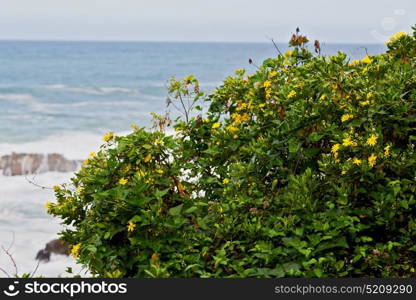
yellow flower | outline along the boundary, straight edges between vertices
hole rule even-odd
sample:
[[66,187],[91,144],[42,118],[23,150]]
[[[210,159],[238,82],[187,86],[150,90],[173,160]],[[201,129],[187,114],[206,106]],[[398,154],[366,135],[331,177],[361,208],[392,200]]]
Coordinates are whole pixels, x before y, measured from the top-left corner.
[[333,153],[336,153],[340,148],[340,144],[334,144],[331,149],[332,154]]
[[344,170],[340,173],[343,175],[344,175],[348,172]]
[[247,104],[242,102],[243,101],[237,101],[237,105],[236,110],[239,111],[243,110],[247,108]]
[[271,81],[266,81],[263,83],[263,87],[266,88],[270,87],[271,85]]
[[384,155],[387,156],[389,155],[391,146],[389,145],[388,145],[384,147]]
[[321,100],[324,100],[328,97],[324,94],[320,96],[322,97],[318,98]]
[[89,152],[89,158],[93,158],[97,155],[96,154],[95,152],[91,152],[90,154]]
[[375,95],[371,92],[368,92],[366,96],[367,100],[372,99],[374,96]]
[[227,178],[223,179],[223,184],[227,184],[231,181]]
[[250,117],[248,113],[245,113],[241,115],[238,113],[233,113],[231,116],[233,120],[234,125],[238,125],[245,121],[247,121]]
[[130,171],[131,169],[131,164],[130,164],[126,166],[123,171],[125,172],[123,173],[126,173]]
[[362,60],[363,63],[370,64],[372,63],[372,59],[368,56],[365,56]]
[[343,122],[347,121],[352,118],[353,118],[353,115],[351,114],[344,114],[343,116],[342,114],[341,121]]
[[72,247],[71,252],[72,256],[76,259],[78,257],[80,248],[81,247],[81,243],[80,243],[78,244],[77,244],[73,246]]
[[161,169],[157,169],[156,171],[158,174],[162,174],[165,172]]
[[76,190],[77,195],[78,194],[81,194],[83,192],[83,188],[82,187],[78,187]]
[[361,106],[365,106],[370,104],[370,101],[368,100],[364,101],[360,101],[359,103]]
[[359,158],[354,158],[353,161],[354,164],[359,165],[362,163],[362,160],[358,159]]
[[293,98],[296,94],[296,91],[292,90],[292,92],[291,90],[287,96],[288,100],[289,99]]
[[45,204],[45,207],[48,212],[53,205],[51,202],[47,201]]
[[163,145],[163,141],[159,139],[156,139],[155,142],[156,145]]
[[276,71],[271,71],[269,75],[270,77],[271,78],[272,78],[276,76],[277,76],[278,72]]
[[230,125],[226,127],[226,130],[232,133],[234,133],[238,131],[239,129],[237,127]]
[[248,104],[248,108],[252,113],[254,109],[253,101],[251,99]]
[[150,153],[145,157],[143,159],[144,162],[148,162],[152,159],[152,155]]
[[265,97],[268,101],[271,97],[272,92],[269,87],[266,91],[265,96]]
[[401,32],[398,32],[392,36],[390,37],[389,41],[386,42],[387,46],[388,45],[399,39],[404,36],[407,35],[407,32],[403,31],[399,31]]
[[356,59],[352,61],[350,65],[352,66],[356,66],[360,64],[360,61],[357,59]]
[[259,104],[260,109],[261,108],[264,108],[266,105],[263,103]]
[[119,180],[119,184],[122,185],[123,185],[127,184],[128,180],[124,178],[122,178]]
[[351,137],[346,137],[348,138],[343,139],[343,144],[341,145],[345,146],[349,146],[353,147],[358,145],[357,144],[355,141],[351,140]]
[[58,185],[54,185],[56,186],[53,186],[54,191],[56,192],[60,190],[60,187]]
[[88,159],[83,161],[83,165],[88,165],[90,162]]
[[145,184],[149,184],[153,182],[154,181],[150,178],[146,179],[144,181]]
[[135,229],[136,228],[136,224],[131,221],[130,220],[127,226],[128,233],[129,232],[133,232]]
[[216,129],[220,127],[221,127],[221,123],[217,122],[212,125],[212,129]]
[[369,158],[368,157],[368,162],[371,167],[373,167],[375,165],[377,157],[373,152]]
[[284,55],[286,57],[290,57],[292,55],[293,51],[291,50],[287,50]]
[[131,129],[136,130],[138,130],[138,126],[136,124],[132,124],[130,125]]
[[366,144],[372,146],[374,146],[376,144],[377,140],[377,136],[373,134],[370,136],[371,137],[367,139]]
[[103,141],[107,142],[111,140],[112,138],[113,140],[114,134],[113,132],[110,132],[106,134],[103,136]]
[[138,169],[137,174],[139,177],[144,177],[145,176],[145,172],[143,170],[139,170]]

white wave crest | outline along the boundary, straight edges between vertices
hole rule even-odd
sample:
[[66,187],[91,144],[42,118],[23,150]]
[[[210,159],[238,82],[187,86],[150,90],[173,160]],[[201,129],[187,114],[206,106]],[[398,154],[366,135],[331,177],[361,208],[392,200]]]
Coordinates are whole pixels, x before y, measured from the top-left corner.
[[114,93],[122,93],[134,95],[138,95],[139,91],[136,89],[132,89],[120,87],[74,87],[61,84],[52,84],[54,85],[49,85],[45,86],[46,89],[53,90],[58,90],[75,93],[94,95],[104,95]]
[[13,101],[18,102],[29,101],[33,99],[32,95],[28,94],[0,94],[0,100]]
[[[82,160],[87,158],[89,153],[98,151],[100,146],[104,143],[102,140],[102,136],[107,130],[100,130],[100,133],[86,132],[66,132],[49,136],[37,141],[22,143],[0,143],[0,156],[12,154],[12,152],[19,153],[37,153],[41,154],[56,153],[62,154],[65,158],[73,160]],[[120,132],[116,135],[124,135],[130,132]]]

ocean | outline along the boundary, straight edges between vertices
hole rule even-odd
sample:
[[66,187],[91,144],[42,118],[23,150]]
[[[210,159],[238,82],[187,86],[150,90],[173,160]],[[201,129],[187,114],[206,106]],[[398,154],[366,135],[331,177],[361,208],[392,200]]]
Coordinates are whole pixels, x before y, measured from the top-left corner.
[[[150,126],[150,112],[164,113],[166,106],[167,82],[170,77],[180,78],[193,73],[200,81],[202,90],[211,91],[236,69],[245,68],[248,73],[253,73],[256,67],[248,63],[249,57],[259,66],[265,58],[277,55],[273,43],[177,43],[149,42],[90,42],[0,41],[0,156],[16,153],[59,153],[68,159],[79,160],[85,159],[89,152],[96,151],[101,143],[101,136],[108,131],[124,134],[130,131],[130,125]],[[50,187],[68,181],[74,172],[50,172],[28,176],[5,176],[0,168],[0,244],[12,255],[20,274],[33,272],[36,268],[35,254],[62,229],[59,221],[47,215],[44,208],[46,201],[53,201],[53,191],[38,186]],[[349,55],[350,59],[361,59],[367,54],[378,54],[386,50],[383,44],[322,44],[323,54],[332,55],[341,50]],[[38,266],[35,274],[49,277],[66,276],[65,269],[70,266],[84,277],[87,273],[69,257],[53,254],[51,261]],[[2,269],[11,275],[16,271],[9,256],[0,248],[0,277],[6,276]],[[288,50],[286,45],[278,44],[280,51]]]

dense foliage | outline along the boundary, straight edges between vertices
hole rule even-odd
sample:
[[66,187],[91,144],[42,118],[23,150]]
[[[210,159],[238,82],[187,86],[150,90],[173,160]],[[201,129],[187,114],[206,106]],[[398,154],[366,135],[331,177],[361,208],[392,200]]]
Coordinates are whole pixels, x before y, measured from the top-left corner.
[[[311,277],[345,276],[414,277],[416,257],[416,158],[415,151],[416,127],[416,34],[398,33],[388,43],[388,52],[352,61],[342,52],[330,57],[312,54],[305,46],[307,39],[297,34],[292,37],[292,50],[265,61],[253,75],[245,75],[245,70],[238,70],[210,95],[204,95],[192,76],[170,82],[170,104],[182,109],[185,117],[174,121],[175,135],[169,135],[163,132],[167,119],[159,116],[154,131],[133,127],[133,133],[123,136],[106,135],[104,144],[98,153],[93,153],[73,179],[72,185],[56,187],[57,204],[48,204],[48,211],[69,225],[61,236],[72,245],[72,254],[95,275],[115,277],[276,277],[302,276]],[[202,100],[209,105],[208,111],[202,114],[199,104]]]

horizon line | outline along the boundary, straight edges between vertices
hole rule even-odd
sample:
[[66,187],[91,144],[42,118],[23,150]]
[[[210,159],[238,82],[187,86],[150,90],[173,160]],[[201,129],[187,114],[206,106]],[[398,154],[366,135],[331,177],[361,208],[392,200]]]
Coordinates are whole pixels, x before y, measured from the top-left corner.
[[[198,40],[194,41],[178,40],[136,40],[132,39],[130,40],[96,39],[40,39],[34,38],[36,39],[4,38],[0,38],[0,42],[87,42],[110,43],[197,43],[206,44],[210,43],[225,44],[268,44],[273,42],[271,41],[263,41],[265,42],[257,41],[219,41],[211,40],[206,41]],[[384,45],[384,43],[380,42],[339,41],[335,42],[328,42],[320,41],[321,44],[354,44],[377,45]],[[281,44],[288,44],[288,42],[276,41],[274,43]],[[308,44],[312,44],[311,40]]]

